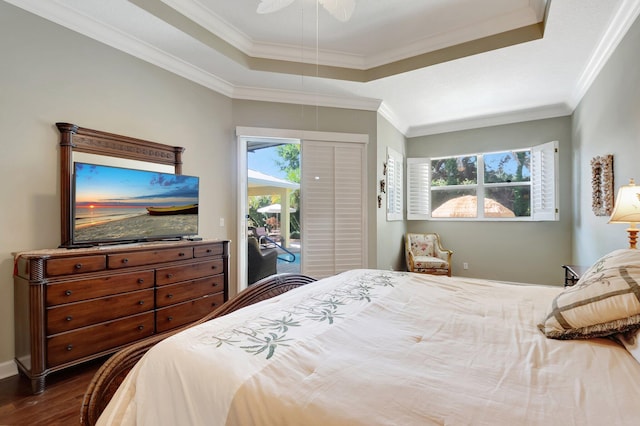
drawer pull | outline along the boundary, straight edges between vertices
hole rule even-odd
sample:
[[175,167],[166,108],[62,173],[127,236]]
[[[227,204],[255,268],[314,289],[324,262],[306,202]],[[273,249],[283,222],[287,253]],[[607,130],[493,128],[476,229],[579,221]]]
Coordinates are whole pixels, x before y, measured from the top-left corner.
[[211,305],[211,307],[216,307],[217,305],[217,303],[216,302],[212,302]]
[[144,300],[141,300],[137,303],[140,305],[144,305]]
[[142,278],[140,278],[136,281],[140,284],[144,283],[144,279]]
[[142,331],[144,329],[144,325],[140,325],[136,328],[140,331]]
[[173,321],[173,317],[171,316],[170,316],[166,319],[170,322]]
[[71,321],[73,318],[72,316],[68,316],[64,319],[67,321]]
[[128,258],[123,258],[122,260],[122,264],[123,263],[125,264],[129,262]]
[[67,345],[66,349],[67,351],[71,351],[73,349],[73,345],[72,344],[68,344],[70,345]]
[[217,269],[217,266],[216,265],[212,265],[211,268],[213,270]]
[[207,250],[206,248],[206,253],[211,253],[213,250],[209,248]]
[[173,274],[169,273],[170,274],[166,274],[166,278],[170,279],[173,278]]
[[83,266],[82,263],[78,263],[74,265],[74,266],[76,270],[80,270]]
[[185,253],[184,252],[180,252],[179,255],[179,257],[184,257],[185,255]]
[[64,294],[67,296],[70,296],[72,293],[72,291],[70,290],[66,290]]
[[212,287],[214,287],[214,288],[218,286],[218,283],[212,283]]
[[169,293],[168,295],[167,293],[167,298],[172,299],[173,298],[173,294]]

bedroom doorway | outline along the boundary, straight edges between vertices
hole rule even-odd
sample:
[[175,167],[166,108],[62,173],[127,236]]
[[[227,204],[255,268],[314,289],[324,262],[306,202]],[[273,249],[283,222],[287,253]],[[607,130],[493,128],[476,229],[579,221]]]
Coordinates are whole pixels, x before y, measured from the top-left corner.
[[[254,250],[256,246],[249,246],[250,237],[258,240],[259,249],[277,249],[280,265],[275,272],[285,272],[287,267],[315,278],[321,278],[351,269],[366,268],[368,264],[366,181],[368,135],[279,129],[237,127],[238,149],[238,233],[236,248],[237,258],[238,292],[247,287],[249,280],[249,249]],[[257,153],[262,150],[267,162],[276,162],[274,169],[262,169],[263,175],[254,173],[258,167],[249,156],[260,158],[258,165],[266,161]],[[269,149],[284,150],[270,161],[267,154]],[[294,156],[286,157],[298,149],[297,168]],[[264,216],[257,216],[253,213],[273,212]],[[250,201],[250,196],[258,196],[257,201]],[[262,188],[257,191],[255,183],[261,184]],[[277,162],[286,159],[280,167]]]
[[301,273],[300,183],[301,169],[301,147],[300,140],[272,138],[247,139],[247,208],[245,212],[247,220],[247,239],[253,239],[260,251],[252,250],[248,247],[247,259],[248,265],[248,285],[273,273]]

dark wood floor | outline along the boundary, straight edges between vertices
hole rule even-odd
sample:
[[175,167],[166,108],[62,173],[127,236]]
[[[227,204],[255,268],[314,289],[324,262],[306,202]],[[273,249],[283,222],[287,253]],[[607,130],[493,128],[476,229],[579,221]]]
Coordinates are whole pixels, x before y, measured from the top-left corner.
[[0,381],[0,425],[29,425],[78,425],[81,405],[84,393],[92,377],[104,360],[102,359],[47,375],[45,391],[38,395],[32,395],[30,381],[24,376],[13,376]]

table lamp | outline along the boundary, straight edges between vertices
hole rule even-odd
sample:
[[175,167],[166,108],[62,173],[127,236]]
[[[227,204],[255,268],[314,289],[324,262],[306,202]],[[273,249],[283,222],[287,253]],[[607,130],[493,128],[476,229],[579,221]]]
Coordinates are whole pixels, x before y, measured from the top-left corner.
[[640,222],[640,186],[636,186],[633,179],[630,179],[630,184],[621,186],[617,194],[614,207],[613,212],[608,223],[628,223],[631,225],[627,229],[629,236],[629,244],[631,249],[636,249],[637,235],[639,229],[636,227],[636,223]]

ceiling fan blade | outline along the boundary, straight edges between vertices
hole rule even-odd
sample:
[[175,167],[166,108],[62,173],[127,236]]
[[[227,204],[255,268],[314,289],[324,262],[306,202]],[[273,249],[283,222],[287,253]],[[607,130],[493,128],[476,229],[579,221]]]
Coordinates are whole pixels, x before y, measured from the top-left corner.
[[355,0],[319,0],[319,3],[333,16],[338,20],[342,22],[348,21],[351,17],[355,9]]
[[259,4],[257,9],[257,13],[262,14],[271,13],[282,9],[291,4],[295,0],[261,0]]

